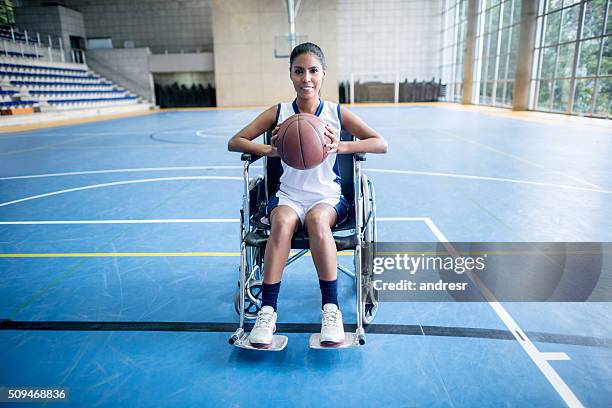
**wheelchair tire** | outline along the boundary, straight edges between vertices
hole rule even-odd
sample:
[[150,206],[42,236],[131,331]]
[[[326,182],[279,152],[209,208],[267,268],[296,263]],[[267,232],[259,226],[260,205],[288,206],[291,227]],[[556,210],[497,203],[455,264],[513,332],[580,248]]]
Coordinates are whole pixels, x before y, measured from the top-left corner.
[[[376,239],[376,211],[373,186],[365,174],[362,174],[361,179],[363,205],[364,239],[364,245],[370,248],[374,246]],[[361,300],[363,304],[362,313],[363,324],[367,325],[373,321],[378,311],[378,301],[372,283],[373,272],[370,267],[371,263],[362,258],[362,279]],[[367,251],[361,251],[362,257],[368,257]]]
[[[263,280],[255,280],[253,281],[247,282],[247,290],[245,294],[244,313],[245,319],[251,320],[256,319],[258,313],[261,308],[262,298]],[[234,295],[234,302],[235,310],[238,315],[240,314],[240,284],[238,281],[238,287]]]

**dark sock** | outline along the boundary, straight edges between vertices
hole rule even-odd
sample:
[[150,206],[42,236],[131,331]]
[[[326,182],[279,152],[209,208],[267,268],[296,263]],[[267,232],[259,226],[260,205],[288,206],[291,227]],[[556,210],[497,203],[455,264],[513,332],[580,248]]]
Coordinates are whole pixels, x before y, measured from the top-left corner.
[[332,303],[338,306],[337,282],[337,279],[330,281],[319,280],[319,283],[321,291],[322,299],[322,307],[328,303]]
[[263,283],[262,296],[262,306],[272,306],[275,312],[277,308],[277,300],[281,284],[280,280],[278,283],[270,284]]

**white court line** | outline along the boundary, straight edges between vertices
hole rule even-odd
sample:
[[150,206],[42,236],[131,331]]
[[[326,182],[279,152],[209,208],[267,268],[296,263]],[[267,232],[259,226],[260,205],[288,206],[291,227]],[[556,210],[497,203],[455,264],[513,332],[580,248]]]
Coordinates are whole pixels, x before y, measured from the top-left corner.
[[34,196],[27,197],[9,202],[1,203],[0,207],[6,206],[18,203],[41,198],[72,192],[120,185],[147,183],[162,181],[191,180],[235,180],[242,181],[243,177],[221,176],[185,176],[183,177],[171,177],[163,178],[143,179],[122,181],[107,183],[91,185],[56,191]]
[[[565,359],[570,360],[566,353],[543,353],[539,351],[510,315],[478,277],[468,270],[466,274],[479,289],[487,301],[515,338],[546,378],[569,407],[583,407],[582,403],[580,402],[572,391],[555,370],[547,361]],[[427,218],[426,223],[438,240],[443,243],[450,243],[444,235],[431,219]],[[454,256],[458,256],[457,251],[449,244],[444,246]]]
[[545,166],[533,161],[529,160],[517,155],[511,154],[493,147],[486,144],[482,143],[459,136],[451,132],[447,131],[443,129],[436,129],[439,133],[446,134],[452,137],[463,141],[467,143],[475,145],[490,151],[492,151],[501,155],[512,158],[521,162],[529,164],[533,166],[544,170],[550,172],[564,176],[580,183],[585,184],[594,188],[598,189],[602,189],[602,187],[590,182],[560,171],[546,168]]
[[[98,220],[43,220],[21,221],[0,221],[0,225],[78,225],[101,224],[153,224],[176,223],[236,223],[240,221],[238,218],[202,218],[198,219],[152,219]],[[426,221],[425,217],[383,217],[376,220],[386,222],[391,221]]]
[[541,356],[545,359],[549,361],[565,361],[570,360],[570,358],[566,353],[562,352],[540,352]]
[[239,218],[219,218],[215,219],[212,218],[208,219],[159,219],[109,220],[51,220],[29,221],[0,221],[0,225],[76,225],[103,224],[154,224],[177,223],[235,223],[239,222]]
[[[19,176],[1,177],[0,181],[7,180],[53,177],[82,175],[99,174],[124,173],[141,172],[166,171],[200,170],[210,170],[243,169],[243,166],[231,165],[233,166],[228,165],[224,166],[198,166],[176,167],[163,167],[141,168],[131,168],[108,170],[81,171],[75,172],[51,173]],[[252,166],[249,168],[261,168],[261,166]]]
[[[148,135],[151,131],[142,130],[144,131],[116,132],[105,132],[97,133],[83,132],[79,132],[71,134],[67,134],[63,132],[55,133],[45,133],[47,134],[39,133],[31,133],[27,134],[23,133],[17,134],[0,134],[0,140],[12,138],[17,138],[21,139],[28,138],[60,138],[64,137],[85,136],[116,136],[120,137],[127,136],[144,136]],[[25,132],[44,130],[48,131],[51,129],[34,129]]]
[[[204,138],[220,138],[227,139],[235,133],[236,129],[232,127],[224,126],[211,127],[213,128],[203,129],[197,130],[195,133],[197,137]],[[227,133],[227,135],[220,135],[217,133]]]
[[575,186],[541,182],[523,180],[483,176],[467,175],[463,174],[447,173],[427,172],[403,170],[381,169],[366,169],[365,172],[380,173],[386,173],[403,174],[427,176],[445,177],[454,178],[468,179],[511,183],[532,185],[566,189],[601,193],[612,194],[612,191],[608,190]]
[[427,217],[377,217],[376,219],[377,223],[379,221],[387,222],[398,221],[421,221],[425,222],[429,218]]
[[[461,174],[417,171],[405,170],[383,169],[367,169],[366,172],[379,173],[404,174],[410,175],[454,178],[489,181],[522,184],[540,186],[573,190],[612,194],[612,191],[608,190],[558,184],[515,179],[493,177]],[[16,176],[0,177],[0,181],[7,180],[11,180],[37,178],[67,176],[98,174],[125,173],[141,172],[164,171],[203,170],[228,170],[243,169],[244,166],[220,165],[218,166],[203,166],[169,167],[134,168],[72,172],[54,173]],[[250,169],[261,169],[263,166],[251,166]]]

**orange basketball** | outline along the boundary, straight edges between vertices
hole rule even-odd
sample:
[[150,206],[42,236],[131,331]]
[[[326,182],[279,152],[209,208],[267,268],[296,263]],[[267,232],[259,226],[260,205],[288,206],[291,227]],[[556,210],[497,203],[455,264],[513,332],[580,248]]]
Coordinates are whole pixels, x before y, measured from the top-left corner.
[[302,170],[314,168],[323,162],[327,157],[327,150],[324,143],[331,141],[324,134],[325,122],[315,115],[300,113],[287,118],[280,126],[275,143],[279,157],[288,165],[294,168]]

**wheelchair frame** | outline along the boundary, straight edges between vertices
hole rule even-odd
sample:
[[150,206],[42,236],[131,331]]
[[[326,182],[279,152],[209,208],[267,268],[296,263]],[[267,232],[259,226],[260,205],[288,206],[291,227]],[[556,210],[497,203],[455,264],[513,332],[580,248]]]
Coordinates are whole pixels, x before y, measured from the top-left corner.
[[[367,176],[361,172],[361,162],[366,160],[366,155],[362,153],[352,154],[353,174],[353,202],[352,209],[355,213],[355,223],[349,231],[347,238],[351,239],[350,247],[341,250],[354,250],[353,260],[355,272],[339,264],[337,266],[340,271],[351,277],[355,281],[357,326],[353,339],[356,345],[365,345],[366,341],[364,324],[369,324],[375,317],[378,307],[377,297],[372,284],[373,276],[371,254],[377,238],[376,219],[376,208],[374,188]],[[251,196],[253,192],[267,203],[269,198],[267,157],[263,157],[264,176],[260,175],[256,178],[249,179],[249,166],[262,157],[244,153],[241,158],[244,162],[243,173],[243,203],[240,220],[240,263],[238,288],[234,298],[235,306],[239,315],[239,326],[229,339],[230,344],[240,346],[247,342],[248,335],[245,331],[245,319],[254,319],[259,308],[257,296],[261,294],[263,278],[263,248],[247,244],[245,240],[248,234],[255,231],[264,232],[259,228],[251,225]],[[302,249],[289,256],[286,267],[307,253],[310,249]],[[353,136],[343,131],[340,140],[353,140]],[[268,143],[272,131],[267,131],[264,135],[264,143]],[[249,310],[245,310],[247,296],[249,300]],[[261,183],[264,187],[264,194],[261,198]],[[334,239],[343,238],[335,232]],[[255,306],[255,311],[250,313],[251,306]]]

